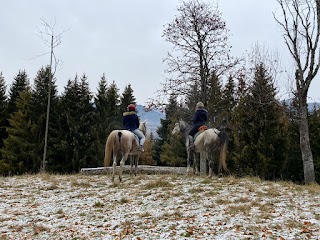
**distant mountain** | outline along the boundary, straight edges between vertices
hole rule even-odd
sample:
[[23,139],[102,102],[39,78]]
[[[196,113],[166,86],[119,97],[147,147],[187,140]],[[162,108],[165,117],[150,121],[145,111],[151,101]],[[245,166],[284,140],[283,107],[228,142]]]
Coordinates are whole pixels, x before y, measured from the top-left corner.
[[160,118],[161,119],[165,119],[165,114],[162,112],[158,110],[148,110],[143,107],[145,106],[139,105],[136,106],[137,110],[137,115],[140,117],[141,121],[146,121],[147,127],[147,134],[150,134],[151,131],[156,138],[158,136],[156,132],[157,128],[161,126]]
[[314,103],[308,103],[308,111],[311,112],[315,109],[320,109],[320,103],[316,102],[312,102]]
[[[320,109],[320,103],[318,102],[311,102],[313,103],[308,103],[308,111],[311,112],[315,109]],[[291,105],[292,103],[292,99],[287,99],[283,100],[287,105]]]

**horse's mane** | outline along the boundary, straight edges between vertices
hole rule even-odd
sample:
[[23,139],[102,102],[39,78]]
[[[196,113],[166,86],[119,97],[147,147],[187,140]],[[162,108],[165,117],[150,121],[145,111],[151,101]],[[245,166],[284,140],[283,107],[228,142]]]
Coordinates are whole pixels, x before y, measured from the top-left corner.
[[190,128],[190,126],[187,122],[183,120],[179,120],[180,129],[186,130],[184,129]]
[[181,128],[186,128],[187,127],[187,123],[183,120],[180,120],[180,124]]

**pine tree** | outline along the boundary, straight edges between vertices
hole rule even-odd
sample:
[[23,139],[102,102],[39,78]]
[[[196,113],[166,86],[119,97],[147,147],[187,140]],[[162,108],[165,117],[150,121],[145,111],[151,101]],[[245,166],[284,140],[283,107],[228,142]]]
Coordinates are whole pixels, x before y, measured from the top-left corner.
[[18,97],[19,99],[19,92],[24,92],[29,84],[29,82],[27,74],[25,71],[26,70],[20,70],[18,74],[15,76],[11,86],[9,90],[8,109],[8,113],[11,114],[15,112],[17,108],[16,105],[16,101]]
[[95,126],[95,122],[93,104],[91,101],[92,95],[89,89],[88,79],[84,73],[79,81],[77,75],[73,81],[69,80],[61,100],[61,107],[62,111],[60,121],[61,130],[60,131],[60,143],[56,145],[58,151],[60,151],[63,155],[62,159],[56,164],[59,164],[63,171],[72,172],[78,172],[83,167],[97,166],[98,159],[94,152],[95,148],[94,144],[96,143],[96,135],[93,130]]
[[184,142],[184,139],[181,138],[181,136],[177,136],[173,137],[170,137],[170,141],[167,142],[162,145],[162,152],[160,156],[160,160],[163,164],[171,166],[186,166],[186,154],[182,154],[187,151],[186,150]]
[[80,133],[79,131],[80,127],[79,121],[82,114],[80,104],[80,85],[77,74],[73,80],[69,79],[61,98],[59,106],[60,111],[59,124],[59,128],[57,133],[58,137],[58,141],[54,144],[56,151],[54,154],[54,163],[48,163],[49,167],[48,168],[49,171],[67,172],[78,172],[80,167],[79,162],[79,141],[78,137]]
[[31,110],[30,109],[32,93],[31,92],[30,87],[26,87],[26,91],[20,91],[16,103],[16,112],[10,115],[9,122],[11,126],[7,128],[8,136],[4,141],[4,147],[1,151],[3,157],[0,164],[1,168],[2,174],[21,174],[27,172],[36,172],[39,170],[35,161],[35,155],[34,150],[35,146],[34,137],[34,131],[35,127],[31,120],[30,115]]
[[[24,110],[24,113],[18,113],[18,103],[20,108],[28,109],[30,105],[28,93],[23,94],[30,91],[30,89],[28,77],[25,71],[20,70],[18,74],[15,77],[9,90],[8,106],[7,111],[8,121],[6,121],[6,133],[4,133],[6,138],[3,143],[4,145],[3,149],[1,150],[2,158],[0,166],[0,170],[4,170],[4,173],[21,173],[25,171],[29,165],[30,161],[28,159],[28,166],[25,166],[23,160],[18,156],[20,151],[25,151],[20,149],[22,144],[14,146],[14,141],[19,141],[19,139],[14,140],[15,136],[13,135],[12,131],[21,131],[14,129],[20,127],[19,121],[24,122],[29,117],[30,111]],[[30,123],[21,123],[21,128],[25,128],[25,130],[20,130],[28,132],[28,126],[25,126]],[[21,97],[27,98],[25,103],[28,107],[23,107],[21,101]],[[23,115],[21,120],[19,120],[19,114]],[[17,166],[19,161],[20,167]],[[23,133],[16,133],[19,134],[23,135]],[[14,122],[18,122],[16,125]],[[12,124],[15,124],[13,127]],[[13,120],[10,118],[14,118]],[[30,134],[27,136],[31,136]]]
[[278,178],[283,174],[285,165],[286,157],[287,145],[286,141],[287,137],[286,132],[287,121],[283,116],[283,111],[279,104],[275,98],[276,91],[273,85],[272,78],[268,73],[263,63],[255,66],[254,80],[249,89],[249,94],[241,99],[236,111],[235,126],[235,139],[237,147],[234,157],[239,173],[250,174],[256,175],[268,179],[274,179]]
[[222,94],[222,103],[221,124],[222,126],[227,129],[230,129],[230,122],[231,124],[233,113],[232,115],[233,110],[236,105],[235,86],[234,78],[231,75],[228,79],[227,83],[224,88]]
[[284,176],[286,179],[294,182],[303,183],[304,178],[303,171],[303,163],[301,157],[301,153],[299,143],[299,123],[297,117],[297,109],[295,105],[295,101],[293,101],[293,104],[289,104],[283,103],[284,108],[286,109],[286,113],[288,117],[288,153]]
[[[236,87],[234,79],[232,76],[229,76],[228,80],[222,92],[221,107],[222,111],[220,114],[219,123],[215,127],[221,130],[223,130],[227,132],[228,136],[228,151],[230,152],[234,152],[235,148],[235,142],[233,136],[233,125],[234,109],[237,103],[236,100]],[[228,154],[227,161],[229,170],[234,170],[234,162],[232,158],[232,154]]]
[[52,151],[48,160],[48,171],[51,172],[67,173],[73,171],[73,155],[75,143],[74,130],[74,126],[77,122],[74,118],[78,117],[77,105],[79,100],[76,96],[79,83],[78,82],[78,77],[76,76],[74,80],[69,79],[66,86],[64,91],[61,96],[58,102],[57,111],[59,113],[57,117],[57,125],[52,134],[54,135],[51,140],[53,144],[54,151]]
[[111,131],[115,129],[122,129],[122,121],[121,114],[119,110],[119,98],[118,89],[114,81],[109,87],[106,80],[104,73],[99,83],[98,91],[96,95],[94,100],[96,108],[95,109],[95,129],[93,130],[96,137],[95,152],[97,156],[98,161],[97,165],[102,167],[104,156],[105,146],[106,140]]
[[97,164],[98,166],[102,166],[104,157],[105,145],[107,137],[110,132],[108,130],[109,124],[106,120],[108,116],[107,89],[107,81],[105,77],[105,74],[103,74],[99,82],[97,93],[94,99],[95,107],[96,136],[97,136],[96,150],[96,154],[99,161]]
[[79,110],[81,114],[79,120],[79,137],[78,135],[79,141],[79,164],[80,168],[83,167],[96,167],[99,161],[95,153],[95,144],[97,139],[97,135],[94,131],[95,127],[95,115],[92,101],[93,95],[90,91],[87,77],[84,73],[81,78],[80,87],[79,97],[80,101],[80,108]]
[[[166,161],[170,159],[170,157],[164,157],[172,154],[170,151],[175,149],[166,148],[162,146],[165,144],[169,144],[171,136],[171,129],[173,128],[173,124],[177,121],[179,115],[178,106],[176,99],[173,95],[171,95],[168,103],[165,110],[165,114],[166,118],[164,119],[160,119],[161,126],[157,129],[158,139],[156,139],[153,149],[153,158],[157,163],[157,165],[165,165],[169,163]],[[168,151],[163,155],[164,150]],[[183,156],[183,152],[179,152],[178,154],[182,154]],[[161,160],[161,155],[163,156]]]
[[106,121],[108,122],[108,126],[107,130],[109,134],[113,129],[121,129],[122,127],[122,112],[120,112],[119,107],[120,100],[118,99],[120,98],[119,94],[119,90],[117,87],[116,83],[113,81],[110,85],[107,90],[107,114]]
[[[6,87],[4,78],[2,74],[2,72],[0,72],[0,150],[3,146],[3,139],[7,138],[6,127],[8,125],[7,120],[8,119],[7,104]],[[1,156],[0,154],[0,158],[1,160]]]
[[133,90],[130,83],[125,88],[120,99],[120,112],[124,112],[127,111],[127,106],[130,104],[135,104],[136,106],[136,99],[133,94]]
[[[197,85],[193,85],[191,88],[189,96],[186,97],[184,110],[182,118],[186,120],[187,122],[193,118],[191,117],[193,117],[196,104],[201,101],[202,103],[201,95],[199,89]],[[206,107],[207,105],[207,103],[203,103],[205,104]]]
[[[217,75],[213,72],[210,78],[210,83],[208,93],[208,102],[206,107],[208,111],[209,119],[209,125],[214,125],[212,126],[216,127],[222,124],[222,117],[221,115],[223,111],[222,106],[222,86],[221,81]],[[194,104],[193,109],[196,108]]]

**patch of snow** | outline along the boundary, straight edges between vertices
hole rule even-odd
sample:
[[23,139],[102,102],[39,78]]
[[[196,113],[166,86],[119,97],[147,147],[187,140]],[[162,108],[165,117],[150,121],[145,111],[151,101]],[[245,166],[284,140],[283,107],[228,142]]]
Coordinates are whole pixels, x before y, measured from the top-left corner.
[[[245,179],[237,179],[230,177],[209,179],[198,176],[170,175],[140,175],[133,177],[125,174],[123,183],[110,183],[110,175],[56,175],[41,174],[0,178],[0,239],[143,239],[282,239],[319,239],[320,233],[320,186],[314,186],[315,190],[304,186],[288,186],[262,181],[258,182]],[[278,191],[273,193],[274,189]]]

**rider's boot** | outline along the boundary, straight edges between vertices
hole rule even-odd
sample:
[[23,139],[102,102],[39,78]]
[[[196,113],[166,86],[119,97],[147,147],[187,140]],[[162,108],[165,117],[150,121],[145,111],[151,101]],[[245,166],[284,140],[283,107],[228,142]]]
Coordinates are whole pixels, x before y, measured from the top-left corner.
[[138,149],[139,151],[144,152],[144,149],[142,145],[140,145]]
[[140,152],[144,152],[143,144],[142,146],[139,139],[139,145],[138,149]]

